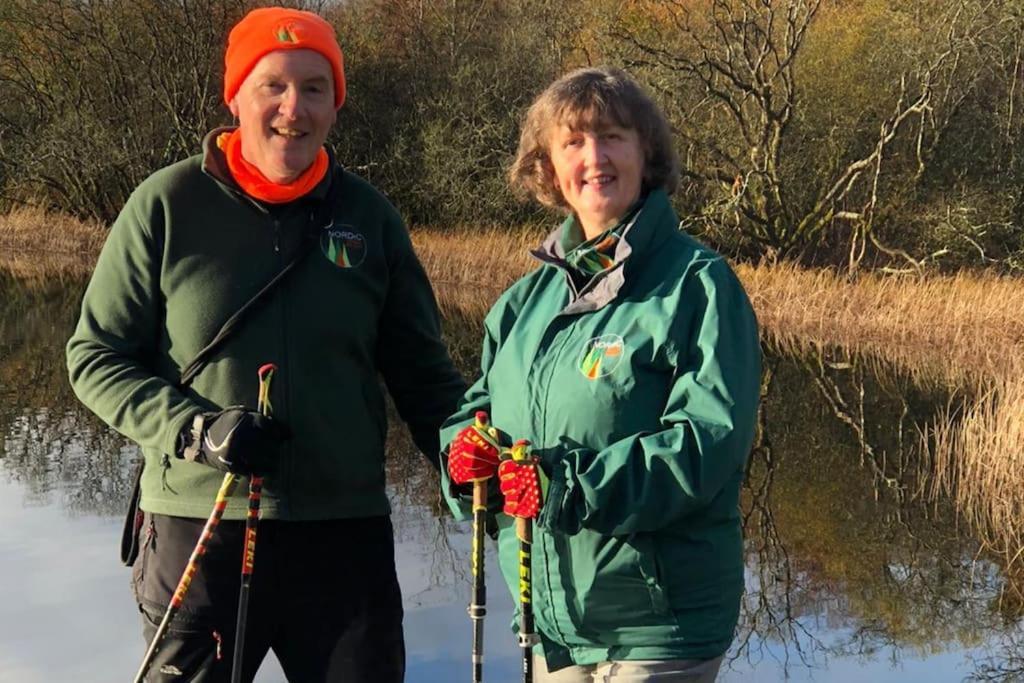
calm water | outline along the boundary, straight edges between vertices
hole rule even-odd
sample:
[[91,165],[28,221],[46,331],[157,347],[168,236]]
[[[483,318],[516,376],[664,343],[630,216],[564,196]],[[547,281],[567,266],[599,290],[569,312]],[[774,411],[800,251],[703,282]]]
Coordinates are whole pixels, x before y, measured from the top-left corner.
[[[804,358],[768,356],[761,429],[743,498],[747,547],[747,590],[737,636],[720,681],[900,681],[1019,680],[1024,677],[1024,606],[1009,599],[1002,574],[943,505],[925,505],[916,498],[917,434],[950,399],[950,389],[915,386],[907,377],[877,364],[831,352]],[[31,683],[66,679],[86,683],[130,680],[144,649],[128,585],[129,572],[116,561],[120,516],[129,485],[129,464],[137,452],[78,406],[65,383],[62,348],[76,316],[77,290],[34,295],[10,286],[0,288],[0,606],[0,683]],[[393,429],[389,467],[400,578],[404,592],[410,682],[469,680],[468,560],[469,530],[441,513],[434,482],[401,429]],[[499,583],[492,551],[487,569],[495,587],[489,592],[486,679],[495,683],[518,680],[518,651],[508,628],[513,604]],[[454,355],[470,375],[479,333],[476,321],[452,321],[448,325]],[[284,681],[277,663],[270,656],[257,679],[265,683]]]

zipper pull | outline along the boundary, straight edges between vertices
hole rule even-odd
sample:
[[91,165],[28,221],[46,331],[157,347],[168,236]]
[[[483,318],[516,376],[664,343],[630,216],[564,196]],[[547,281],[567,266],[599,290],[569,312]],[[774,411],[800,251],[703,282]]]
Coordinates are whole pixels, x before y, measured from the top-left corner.
[[213,630],[212,635],[216,643],[215,655],[215,659],[219,662],[222,658],[222,637],[218,630]]
[[274,219],[273,223],[274,231],[274,249],[275,253],[280,253],[280,220]]
[[161,490],[165,491],[170,488],[167,482],[167,475],[168,471],[171,467],[170,456],[164,453],[161,458]]

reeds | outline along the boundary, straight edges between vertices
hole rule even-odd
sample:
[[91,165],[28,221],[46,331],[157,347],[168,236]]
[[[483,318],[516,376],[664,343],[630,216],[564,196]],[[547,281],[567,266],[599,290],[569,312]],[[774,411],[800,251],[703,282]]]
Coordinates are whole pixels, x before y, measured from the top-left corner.
[[458,314],[472,318],[481,318],[502,292],[516,280],[540,263],[528,252],[538,246],[543,236],[542,230],[520,230],[497,227],[445,229],[423,228],[412,231],[413,243],[437,293],[440,307],[445,315]]
[[1007,571],[1019,576],[1024,566],[1024,280],[990,275],[931,276],[926,279],[863,276],[852,282],[829,271],[809,271],[783,264],[772,268],[741,266],[737,269],[755,306],[765,335],[783,348],[799,352],[810,346],[840,346],[899,365],[920,381],[938,381],[970,397],[942,411],[923,435],[924,451],[931,454],[923,469],[926,493],[933,499],[948,495],[987,549],[1007,559]]
[[66,214],[49,212],[33,207],[24,207],[0,216],[0,273],[31,285],[47,285],[85,279],[91,272],[108,231],[97,221],[83,221]]
[[[916,279],[888,277],[866,274],[853,281],[828,270],[806,270],[793,265],[755,266],[740,264],[736,269],[753,304],[765,338],[782,349],[798,353],[817,347],[843,347],[902,366],[917,378],[939,380],[950,386],[978,386],[1009,372],[1024,346],[1024,280],[988,275],[963,274]],[[527,252],[539,243],[542,233],[491,229],[481,230],[419,230],[412,232],[416,249],[437,291],[442,309],[469,315],[483,313],[507,286],[538,264]]]
[[993,381],[981,398],[961,411],[951,407],[926,436],[933,459],[931,468],[934,475],[929,492],[933,498],[944,495],[952,496],[961,515],[977,530],[979,536],[991,550],[1009,559],[1008,566],[1019,573],[1024,563],[1024,375],[1024,359],[1019,359],[1019,371]]
[[766,337],[786,349],[799,352],[811,346],[839,346],[901,366],[919,381],[934,381],[957,390],[966,399],[943,410],[922,436],[924,451],[930,455],[922,468],[925,491],[933,501],[948,494],[986,548],[1007,559],[1007,572],[1019,576],[1024,565],[1024,280],[990,275],[931,276],[925,279],[884,277],[869,274],[850,281],[830,271],[810,271],[785,265],[770,267],[740,266],[737,270],[753,302]]
[[867,274],[852,282],[828,270],[806,270],[785,264],[771,267],[738,266],[737,271],[750,296],[765,335],[781,347],[797,351],[813,346],[838,346],[882,358],[905,368],[917,377],[940,378],[952,386],[984,384],[1009,372],[1024,345],[1024,280],[987,275],[962,274],[921,278],[896,278]]

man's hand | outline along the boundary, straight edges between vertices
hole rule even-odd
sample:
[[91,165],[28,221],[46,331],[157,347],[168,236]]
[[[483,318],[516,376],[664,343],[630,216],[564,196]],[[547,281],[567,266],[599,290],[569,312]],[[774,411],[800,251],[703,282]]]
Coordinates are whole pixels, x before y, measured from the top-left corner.
[[460,431],[452,441],[448,456],[448,472],[451,479],[455,484],[464,484],[470,482],[483,481],[495,475],[498,466],[499,458],[497,439],[489,428],[489,419],[486,412],[480,411],[476,413],[476,423]]
[[512,458],[502,461],[498,469],[501,492],[505,497],[504,512],[508,515],[519,518],[537,518],[542,502],[541,486],[538,474],[538,458],[528,453],[529,441],[519,441],[512,447]]
[[181,455],[187,459],[203,463],[221,471],[246,476],[260,476],[275,471],[282,444],[288,437],[288,430],[279,422],[270,417],[240,406],[233,406],[215,413],[205,413],[197,417],[185,431],[184,440],[185,447]]

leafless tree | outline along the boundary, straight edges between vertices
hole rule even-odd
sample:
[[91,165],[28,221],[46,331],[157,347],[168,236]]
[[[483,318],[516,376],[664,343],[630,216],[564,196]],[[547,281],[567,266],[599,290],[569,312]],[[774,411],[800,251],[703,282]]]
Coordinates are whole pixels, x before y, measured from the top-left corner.
[[875,134],[864,136],[819,176],[793,171],[801,166],[792,126],[807,104],[801,86],[800,57],[822,5],[821,0],[668,0],[650,25],[618,30],[615,35],[629,46],[627,61],[633,67],[670,75],[660,82],[668,91],[701,93],[677,119],[686,174],[706,188],[705,202],[696,222],[709,225],[734,224],[758,252],[772,258],[802,255],[844,233],[848,244],[846,263],[851,272],[859,267],[869,244],[882,253],[919,267],[923,259],[883,244],[874,228],[891,149],[898,144],[909,145],[916,165],[911,175],[919,179],[954,116],[972,92],[983,64],[969,56],[981,48],[986,35],[1007,19],[994,2],[954,1],[931,22],[938,31],[930,45],[919,46],[891,71],[891,82],[878,87],[894,92],[888,113],[875,123]]

